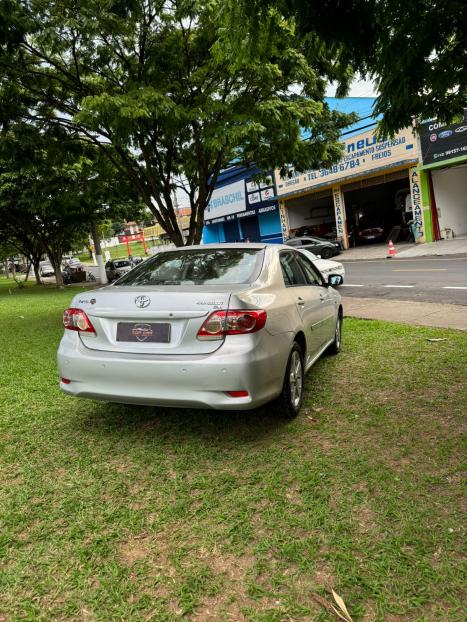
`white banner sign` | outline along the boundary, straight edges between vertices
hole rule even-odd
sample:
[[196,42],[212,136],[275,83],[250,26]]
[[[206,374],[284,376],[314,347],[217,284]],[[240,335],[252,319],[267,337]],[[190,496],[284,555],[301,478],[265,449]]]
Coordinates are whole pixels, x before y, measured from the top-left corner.
[[245,184],[244,179],[214,190],[210,201],[206,209],[205,219],[212,219],[244,211],[246,210],[245,193]]

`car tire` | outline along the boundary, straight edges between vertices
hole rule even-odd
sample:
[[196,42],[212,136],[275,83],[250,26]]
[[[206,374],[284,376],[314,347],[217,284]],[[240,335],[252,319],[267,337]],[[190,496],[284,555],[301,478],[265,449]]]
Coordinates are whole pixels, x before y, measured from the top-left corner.
[[302,405],[304,392],[304,372],[303,353],[298,343],[294,342],[293,346],[289,355],[285,373],[284,381],[281,393],[272,404],[275,414],[281,418],[290,420],[296,417],[299,413]]
[[341,348],[342,332],[343,319],[341,310],[339,311],[334,335],[334,339],[328,348],[328,353],[333,355],[337,355],[340,351]]
[[329,248],[323,248],[321,252],[320,253],[322,259],[329,259],[332,255],[332,250]]

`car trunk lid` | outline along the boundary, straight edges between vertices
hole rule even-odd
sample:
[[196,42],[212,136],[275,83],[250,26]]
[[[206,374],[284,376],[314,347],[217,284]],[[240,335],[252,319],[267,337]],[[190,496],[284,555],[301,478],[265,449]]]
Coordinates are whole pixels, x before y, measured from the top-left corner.
[[187,288],[180,291],[180,287],[172,286],[145,288],[112,286],[81,297],[74,301],[74,305],[84,310],[95,329],[96,334],[81,333],[80,337],[86,347],[95,350],[141,354],[176,355],[212,353],[222,345],[222,341],[202,341],[197,339],[198,331],[208,316],[216,309],[229,309],[230,292],[210,290],[207,286]]

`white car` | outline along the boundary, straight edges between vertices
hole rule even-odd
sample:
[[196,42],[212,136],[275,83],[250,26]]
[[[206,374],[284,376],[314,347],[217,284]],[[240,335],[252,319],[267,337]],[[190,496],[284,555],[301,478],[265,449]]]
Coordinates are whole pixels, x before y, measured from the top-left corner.
[[55,276],[55,272],[52,266],[49,262],[41,262],[40,265],[39,269],[39,273],[41,277],[48,277]]
[[235,410],[248,410],[275,399],[280,414],[289,418],[297,415],[303,400],[305,374],[326,350],[337,355],[340,348],[343,311],[340,296],[334,288],[341,280],[340,275],[330,275],[326,281],[307,257],[289,246],[245,243],[184,247],[160,253],[135,267],[111,285],[90,292],[78,293],[64,314],[64,334],[58,352],[61,390],[74,396],[132,404]]
[[325,278],[326,279],[331,274],[336,275],[340,275],[342,278],[342,284],[345,279],[345,269],[342,263],[330,260],[324,259],[308,250],[303,248],[298,248],[297,250],[304,255],[309,258],[318,269]]

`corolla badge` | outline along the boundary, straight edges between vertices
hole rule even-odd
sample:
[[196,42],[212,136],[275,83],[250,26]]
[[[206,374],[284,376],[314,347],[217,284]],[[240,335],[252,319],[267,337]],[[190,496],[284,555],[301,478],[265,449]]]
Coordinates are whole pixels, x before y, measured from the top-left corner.
[[147,341],[146,340],[153,335],[153,331],[150,324],[135,324],[131,332],[139,342]]
[[135,298],[135,303],[137,307],[141,308],[145,308],[149,306],[151,302],[151,300],[148,296],[142,295],[140,295]]

